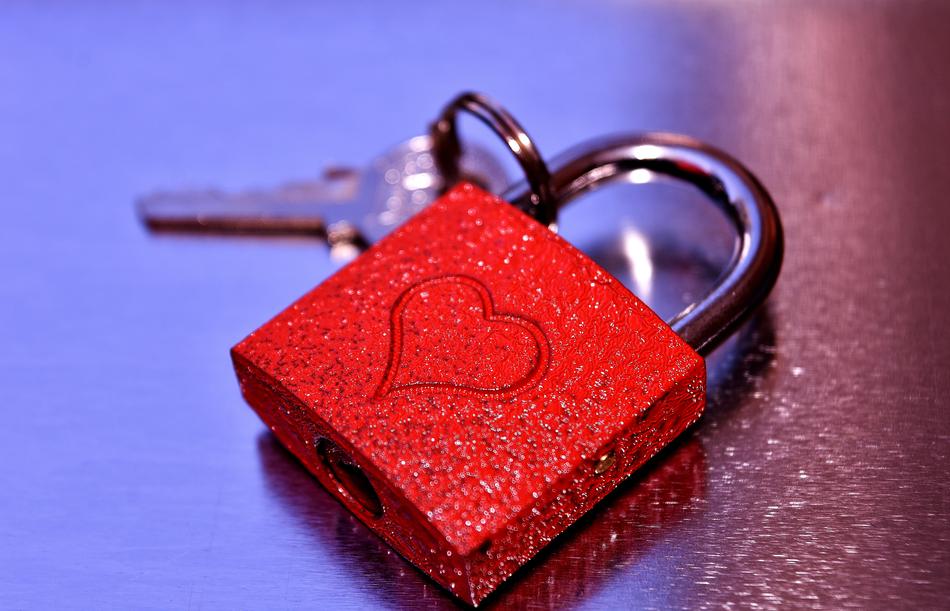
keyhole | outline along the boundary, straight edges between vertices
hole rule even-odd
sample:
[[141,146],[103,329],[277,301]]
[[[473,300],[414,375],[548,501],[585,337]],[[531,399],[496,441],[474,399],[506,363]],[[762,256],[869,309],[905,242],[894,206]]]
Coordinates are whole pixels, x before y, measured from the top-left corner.
[[325,437],[319,437],[316,441],[316,452],[327,471],[345,497],[355,502],[374,518],[380,518],[383,513],[383,508],[378,495],[369,479],[364,472],[347,453],[332,441]]

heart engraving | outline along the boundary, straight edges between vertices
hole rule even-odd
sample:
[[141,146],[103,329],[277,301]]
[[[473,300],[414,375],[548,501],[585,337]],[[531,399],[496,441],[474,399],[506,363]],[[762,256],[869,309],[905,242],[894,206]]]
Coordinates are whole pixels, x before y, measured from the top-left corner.
[[425,280],[411,286],[396,300],[391,313],[391,335],[389,360],[383,380],[376,392],[377,398],[397,392],[421,389],[446,389],[470,394],[509,397],[535,386],[547,370],[550,350],[548,340],[536,323],[522,316],[495,311],[493,298],[485,285],[471,277],[452,275]]

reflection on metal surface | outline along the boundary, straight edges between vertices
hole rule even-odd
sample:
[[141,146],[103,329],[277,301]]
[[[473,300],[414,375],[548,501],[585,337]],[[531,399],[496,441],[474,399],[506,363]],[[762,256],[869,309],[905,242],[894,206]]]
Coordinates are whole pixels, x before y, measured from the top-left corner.
[[652,294],[653,265],[648,244],[643,235],[633,228],[626,228],[622,233],[623,252],[629,263],[629,273],[634,283],[633,292],[645,301],[649,301]]
[[633,184],[647,184],[656,180],[656,177],[654,173],[647,169],[639,168],[630,172],[629,181]]
[[[654,543],[670,534],[681,522],[701,515],[707,488],[706,461],[701,442],[694,435],[666,449],[542,552],[486,601],[483,609],[527,608],[541,604],[561,607],[582,603],[609,582],[636,568],[638,559],[646,556]],[[322,546],[329,546],[335,557],[351,555],[353,560],[344,564],[357,572],[351,578],[378,584],[380,604],[390,604],[403,609],[417,609],[420,599],[429,598],[436,608],[458,608],[458,603],[394,553],[323,490],[269,432],[259,437],[258,448],[263,473],[269,489],[298,524],[299,529],[311,532]]]
[[[566,608],[593,602],[601,589],[616,581],[633,577],[640,571],[639,563],[649,557],[653,545],[660,540],[677,536],[676,530],[687,520],[701,519],[707,495],[707,461],[700,439],[690,435],[668,448],[622,485],[528,565],[494,596],[486,601],[488,609]],[[630,599],[631,608],[635,607],[635,599]]]
[[607,271],[619,280],[662,317],[667,318],[680,311],[694,300],[694,296],[706,293],[714,285],[722,270],[722,264],[719,258],[704,245],[691,243],[667,233],[649,234],[637,227],[627,227],[618,234],[607,233],[584,242],[579,247]]
[[[642,169],[650,170],[652,178],[680,181],[694,186],[725,213],[738,233],[733,257],[710,291],[670,320],[670,325],[684,340],[701,354],[707,354],[726,338],[765,300],[775,283],[782,263],[784,248],[783,231],[779,214],[768,192],[746,166],[724,151],[694,138],[679,134],[655,132],[634,134],[620,134],[590,139],[574,146],[560,154],[551,162],[551,180],[554,197],[544,208],[563,207],[585,193],[615,182],[631,182],[636,171]],[[528,185],[520,182],[504,194],[504,198],[525,210],[531,210]],[[556,218],[555,211],[539,213],[541,218]]]

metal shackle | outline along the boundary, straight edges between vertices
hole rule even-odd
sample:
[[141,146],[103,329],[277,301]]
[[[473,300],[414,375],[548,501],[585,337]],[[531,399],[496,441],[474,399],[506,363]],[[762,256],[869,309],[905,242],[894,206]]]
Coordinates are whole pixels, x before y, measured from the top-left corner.
[[[725,152],[692,138],[668,133],[646,133],[612,136],[589,140],[566,151],[550,162],[551,188],[557,210],[542,210],[535,218],[556,219],[556,211],[582,194],[611,183],[620,182],[643,183],[672,178],[695,186],[724,211],[738,233],[732,257],[713,288],[706,296],[690,305],[668,322],[689,345],[702,354],[707,354],[734,331],[765,299],[775,283],[781,266],[784,248],[782,227],[778,212],[768,192],[749,170]],[[528,185],[521,181],[501,196],[531,215],[537,208],[530,199]]]

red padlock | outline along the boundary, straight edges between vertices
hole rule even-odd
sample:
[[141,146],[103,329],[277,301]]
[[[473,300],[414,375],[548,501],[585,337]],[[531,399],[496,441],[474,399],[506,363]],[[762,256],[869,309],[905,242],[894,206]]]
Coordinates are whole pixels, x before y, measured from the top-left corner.
[[[464,601],[474,605],[636,469],[698,418],[705,403],[705,365],[696,349],[709,347],[764,298],[773,283],[781,255],[781,231],[773,205],[753,177],[725,155],[683,139],[651,136],[605,142],[571,153],[550,178],[531,160],[523,164],[534,179],[529,194],[511,194],[530,215],[466,182],[459,185],[237,345],[231,351],[244,396],[284,444],[348,508],[403,555]],[[679,320],[680,335],[602,268],[549,229],[557,202],[566,201],[604,179],[625,176],[636,168],[691,180],[731,211],[743,231],[736,259],[714,294]],[[439,125],[454,137],[454,114]],[[521,150],[534,150],[520,131]]]

